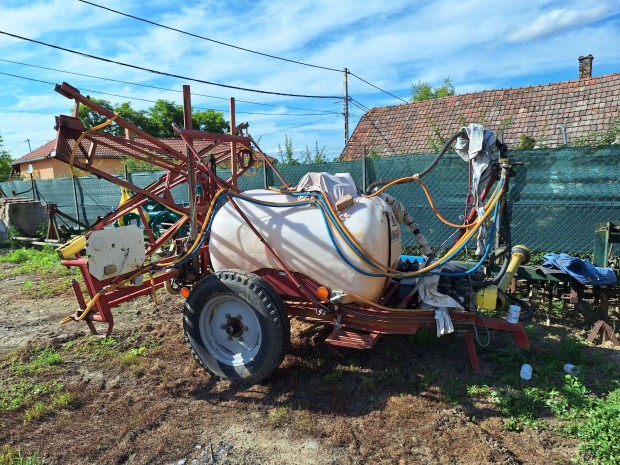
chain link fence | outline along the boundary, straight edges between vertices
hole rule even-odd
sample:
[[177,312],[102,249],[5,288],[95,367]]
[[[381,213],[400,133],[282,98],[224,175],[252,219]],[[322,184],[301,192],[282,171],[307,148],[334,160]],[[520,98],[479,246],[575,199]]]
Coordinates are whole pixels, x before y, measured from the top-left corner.
[[[620,155],[620,147],[609,146],[601,148],[567,148],[509,152],[509,157],[518,164],[515,168],[516,176],[510,180],[509,202],[513,244],[524,244],[532,250],[574,253],[593,253],[595,224],[620,219]],[[59,179],[34,182],[34,198],[49,203],[56,203],[61,211],[89,224],[118,205],[120,197],[120,188],[104,180],[86,176],[73,179]],[[399,178],[420,172],[430,164],[435,154],[379,158],[369,158],[366,163],[365,177],[362,160],[347,162],[338,161],[291,165],[278,164],[278,169],[285,179],[294,185],[308,172],[319,171],[333,173],[350,172],[359,189],[379,179]],[[457,155],[447,154],[433,171],[424,178],[438,209],[444,217],[455,223],[460,223],[465,212],[465,199],[468,182],[468,166]],[[438,220],[432,211],[422,190],[417,182],[391,187],[389,192],[403,203],[425,234],[432,246],[437,246],[449,239],[453,231]],[[261,169],[241,178],[239,184],[242,190],[265,188],[265,183],[279,187],[280,182],[270,169],[265,173]],[[161,172],[129,174],[129,181],[143,188],[157,179]],[[3,191],[10,196],[13,191],[20,193],[31,188],[31,181],[12,181],[0,184]],[[179,186],[172,191],[176,201],[187,202],[186,186]],[[412,246],[416,243],[408,230],[402,227],[403,245]],[[221,169],[218,173],[224,179],[230,174]],[[21,196],[33,196],[32,190]]]

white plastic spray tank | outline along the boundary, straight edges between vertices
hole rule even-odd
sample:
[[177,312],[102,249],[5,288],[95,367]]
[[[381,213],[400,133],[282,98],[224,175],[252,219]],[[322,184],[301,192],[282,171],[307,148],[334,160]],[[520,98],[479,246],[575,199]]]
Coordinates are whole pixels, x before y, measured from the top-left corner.
[[[374,301],[380,297],[386,283],[386,277],[364,275],[353,268],[376,274],[377,270],[352,251],[345,240],[333,226],[329,226],[321,210],[315,205],[278,207],[258,205],[242,199],[235,199],[236,204],[290,270],[304,274],[322,285],[331,289],[355,294]],[[243,269],[254,272],[264,268],[279,269],[279,265],[231,204],[227,202],[216,214],[212,226],[209,245],[212,266],[215,271],[226,269]],[[354,199],[351,206],[339,213],[342,222],[361,247],[380,263],[395,268],[401,252],[401,241],[399,227],[388,204],[379,197],[370,198],[358,197],[353,184]],[[299,197],[283,193],[266,190],[244,191],[244,195],[258,201],[284,203],[300,201]],[[339,255],[336,246],[350,263],[350,265]],[[333,192],[324,192],[334,201]]]

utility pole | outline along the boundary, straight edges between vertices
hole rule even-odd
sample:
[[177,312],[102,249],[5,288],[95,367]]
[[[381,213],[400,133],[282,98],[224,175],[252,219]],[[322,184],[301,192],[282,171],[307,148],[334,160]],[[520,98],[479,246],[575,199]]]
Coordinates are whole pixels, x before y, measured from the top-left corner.
[[348,93],[348,69],[344,67],[344,135],[345,145],[347,144],[349,137],[349,117],[348,102],[349,98]]

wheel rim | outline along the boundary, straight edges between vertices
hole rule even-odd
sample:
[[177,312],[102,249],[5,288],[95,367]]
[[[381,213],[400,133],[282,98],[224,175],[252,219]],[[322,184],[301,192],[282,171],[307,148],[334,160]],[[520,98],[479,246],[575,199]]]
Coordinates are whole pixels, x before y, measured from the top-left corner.
[[199,326],[200,335],[205,348],[219,361],[231,366],[237,366],[244,365],[253,360],[260,348],[261,340],[261,328],[255,312],[249,305],[237,297],[230,294],[209,299],[200,315]]

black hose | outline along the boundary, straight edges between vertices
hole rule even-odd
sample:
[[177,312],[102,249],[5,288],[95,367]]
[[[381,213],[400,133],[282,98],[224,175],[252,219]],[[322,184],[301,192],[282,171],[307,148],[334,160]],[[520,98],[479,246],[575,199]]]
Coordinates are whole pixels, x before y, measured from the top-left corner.
[[[522,310],[519,317],[519,322],[529,321],[534,315],[534,311],[533,307],[526,302],[510,294],[505,294],[509,299],[519,304]],[[523,313],[524,308],[526,311],[526,313]]]
[[493,280],[489,282],[489,285],[497,285],[501,280],[505,274],[508,268],[509,263],[511,259],[512,250],[511,237],[511,229],[509,224],[508,205],[507,202],[502,211],[502,226],[504,230],[504,238],[505,244],[504,257],[504,261],[500,270],[496,276]]
[[[463,135],[467,135],[466,130],[462,129],[455,134],[449,139],[446,142],[441,150],[428,167],[421,172],[417,174],[419,178],[421,178],[433,171],[438,163],[445,154],[451,145],[455,142],[457,138]],[[391,179],[384,179],[376,181],[372,183],[368,187],[365,192],[366,195],[370,194],[375,188],[389,183],[401,178],[393,178]]]
[[436,166],[440,160],[445,154],[450,146],[455,142],[458,137],[463,136],[467,134],[466,130],[462,129],[448,139],[443,148],[427,168],[418,174],[419,178],[421,178],[433,171]]

